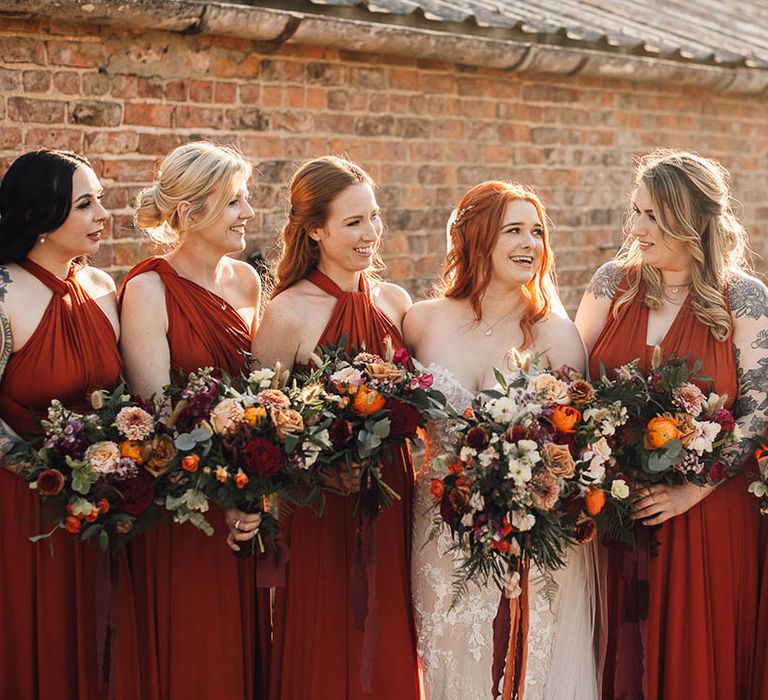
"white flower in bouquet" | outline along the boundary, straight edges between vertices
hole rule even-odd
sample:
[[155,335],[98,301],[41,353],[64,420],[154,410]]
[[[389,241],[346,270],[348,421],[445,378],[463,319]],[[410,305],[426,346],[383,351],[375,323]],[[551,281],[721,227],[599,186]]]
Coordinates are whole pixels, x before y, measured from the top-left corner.
[[503,424],[512,424],[519,418],[523,410],[516,397],[514,398],[508,396],[496,399],[492,399],[487,402],[486,407],[490,413],[494,421]]
[[529,464],[525,463],[522,459],[510,458],[508,466],[508,470],[506,478],[511,478],[515,483],[519,487],[530,481],[532,477],[532,472]]
[[688,448],[701,456],[705,453],[711,452],[713,448],[713,444],[721,428],[719,423],[707,421],[693,421],[694,431],[693,436],[688,443]]
[[470,498],[469,504],[473,512],[482,511],[485,507],[485,500],[482,494],[478,492],[474,492]]
[[611,496],[618,500],[623,500],[629,497],[630,491],[629,487],[625,481],[621,479],[617,479],[612,482],[611,487]]
[[329,376],[331,382],[338,385],[343,385],[345,384],[358,386],[364,383],[363,375],[361,371],[348,365]]
[[264,368],[255,370],[250,373],[247,380],[248,384],[260,389],[265,389],[270,387],[275,373],[272,369]]
[[527,513],[515,510],[510,513],[510,523],[514,528],[520,532],[526,532],[533,528],[536,522],[536,517],[531,513]]
[[478,455],[478,461],[482,467],[486,467],[490,466],[496,458],[497,454],[496,450],[492,447],[489,447],[484,450]]

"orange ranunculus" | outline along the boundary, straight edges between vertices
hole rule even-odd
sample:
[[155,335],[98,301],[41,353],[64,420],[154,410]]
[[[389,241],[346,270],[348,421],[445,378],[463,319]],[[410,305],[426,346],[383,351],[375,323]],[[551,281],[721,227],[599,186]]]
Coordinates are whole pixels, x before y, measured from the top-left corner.
[[182,469],[188,472],[192,473],[197,471],[199,466],[200,458],[197,454],[189,454],[184,456],[181,462]]
[[467,407],[464,411],[462,415],[466,420],[473,420],[475,417],[475,413],[473,408],[471,407]]
[[445,489],[444,482],[440,479],[432,479],[430,487],[430,492],[433,498],[437,501],[441,500]]
[[143,456],[143,451],[144,445],[140,442],[132,440],[126,440],[120,443],[119,448],[121,457],[128,458],[134,461],[137,465],[141,465],[144,461]]
[[573,406],[563,405],[556,405],[551,418],[552,423],[557,430],[563,433],[570,434],[575,432],[577,423],[581,420],[581,412]]
[[682,435],[674,418],[667,415],[653,417],[646,426],[646,432],[644,438],[644,446],[648,449],[658,449],[672,439],[680,439]]
[[364,416],[369,416],[384,408],[386,404],[386,399],[375,389],[371,388],[366,385],[361,385],[355,395],[352,404],[352,410],[359,415]]
[[235,484],[238,489],[242,489],[248,484],[249,480],[248,476],[239,468],[236,474],[235,473],[234,480]]
[[249,406],[244,409],[244,417],[245,421],[249,426],[254,427],[262,420],[266,417],[266,409],[262,406]]
[[69,532],[73,534],[77,534],[80,530],[81,524],[80,520],[76,517],[70,515],[65,518],[65,529]]
[[585,495],[585,508],[588,515],[593,517],[599,514],[602,510],[605,504],[606,500],[605,492],[598,488],[590,488]]
[[108,512],[110,508],[109,501],[105,498],[101,498],[97,502],[98,511],[103,514]]
[[95,509],[90,512],[86,517],[86,521],[90,523],[95,522],[99,514],[99,510]]

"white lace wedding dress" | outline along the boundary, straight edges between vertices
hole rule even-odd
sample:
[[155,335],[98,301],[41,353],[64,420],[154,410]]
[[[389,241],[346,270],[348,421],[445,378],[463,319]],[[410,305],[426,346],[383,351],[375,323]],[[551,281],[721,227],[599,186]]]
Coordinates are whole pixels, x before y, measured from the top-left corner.
[[[433,499],[429,492],[431,480],[436,474],[432,465],[425,463],[417,476],[412,550],[412,587],[418,637],[418,650],[424,678],[425,700],[488,700],[497,696],[492,693],[493,623],[501,595],[493,582],[482,588],[474,584],[452,609],[454,565],[462,555],[449,552],[452,542],[450,532],[444,527],[436,539],[430,539],[433,526]],[[588,545],[571,549],[566,566],[553,574],[559,588],[552,606],[544,594],[542,577],[535,568],[530,571],[528,656],[524,694],[525,700],[596,700],[598,696],[593,634],[596,599],[594,546]],[[431,363],[426,369],[435,376],[433,387],[442,392],[453,407],[460,411],[470,405],[474,395],[460,384],[450,371]],[[438,455],[453,443],[447,420],[431,424],[428,433],[428,454]]]

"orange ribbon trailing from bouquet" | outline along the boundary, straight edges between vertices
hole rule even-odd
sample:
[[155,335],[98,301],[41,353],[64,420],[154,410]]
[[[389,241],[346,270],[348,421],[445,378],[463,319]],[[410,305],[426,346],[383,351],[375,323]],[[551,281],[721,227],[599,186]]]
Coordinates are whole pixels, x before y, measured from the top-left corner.
[[521,592],[517,597],[508,597],[503,592],[494,626],[493,698],[497,698],[500,682],[502,687],[501,700],[523,700],[528,648],[527,644],[529,624],[529,607],[528,592],[529,562],[526,557],[519,565],[517,572],[520,576],[519,585]]

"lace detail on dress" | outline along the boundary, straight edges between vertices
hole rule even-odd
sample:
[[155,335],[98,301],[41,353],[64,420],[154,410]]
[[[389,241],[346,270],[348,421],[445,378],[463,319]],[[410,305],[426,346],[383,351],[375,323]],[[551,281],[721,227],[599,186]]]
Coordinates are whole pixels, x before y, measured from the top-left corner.
[[[452,609],[454,568],[462,559],[461,553],[449,551],[453,543],[449,529],[443,527],[436,538],[430,538],[434,523],[433,499],[430,493],[431,480],[439,475],[435,463],[425,461],[417,476],[414,504],[412,568],[413,601],[418,635],[418,651],[423,667],[426,700],[488,700],[492,695],[493,623],[501,594],[493,583],[483,588],[471,584],[469,590]],[[543,578],[533,566],[530,573],[530,619],[525,694],[526,700],[556,700],[547,690],[553,670],[559,676],[577,677],[576,668],[584,674],[588,692],[577,688],[582,683],[569,684],[567,700],[596,700],[596,683],[587,679],[590,675],[595,678],[594,666],[575,658],[564,659],[553,668],[553,654],[558,642],[557,598],[551,606],[544,594]],[[418,366],[434,375],[433,387],[443,393],[453,408],[460,412],[471,404],[474,394],[460,384],[454,373],[431,362],[427,367]],[[453,436],[449,419],[431,422],[426,432],[427,454],[435,458],[453,445]],[[580,637],[577,648],[589,657],[592,641],[590,632],[560,630]],[[565,579],[567,567],[553,574],[559,584]],[[578,584],[586,595],[587,585]]]

